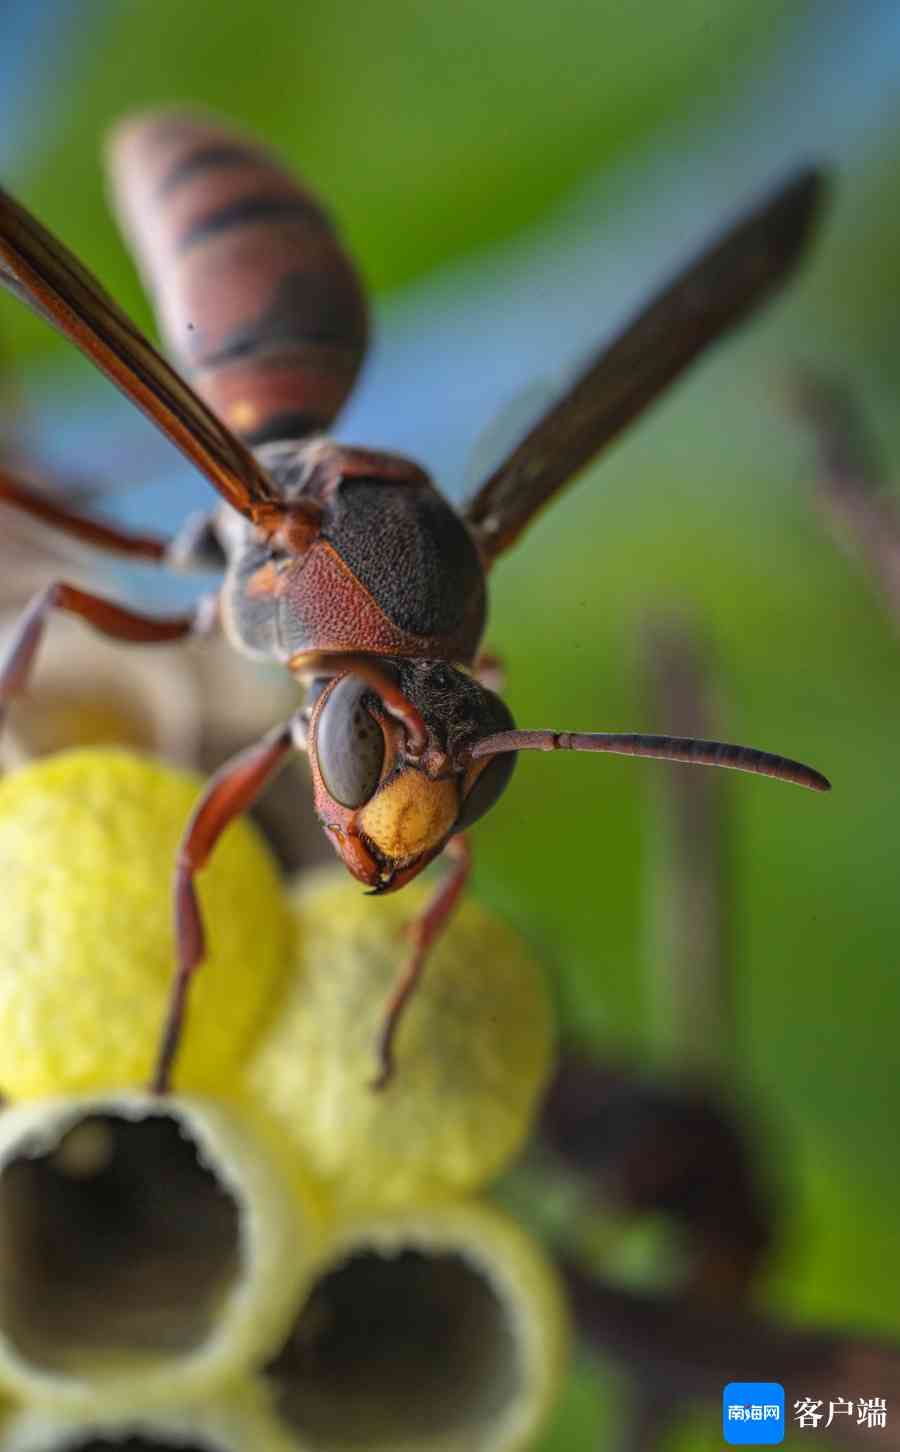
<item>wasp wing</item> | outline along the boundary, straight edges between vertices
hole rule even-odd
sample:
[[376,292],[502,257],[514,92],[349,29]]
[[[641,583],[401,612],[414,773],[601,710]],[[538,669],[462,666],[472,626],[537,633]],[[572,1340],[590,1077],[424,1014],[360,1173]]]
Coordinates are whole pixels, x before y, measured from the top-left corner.
[[825,178],[815,169],[805,169],[773,192],[688,265],[589,363],[563,398],[533,427],[470,499],[464,511],[489,560],[510,546],[535,515],[571,477],[626,427],[706,348],[749,313],[784,281],[801,254],[823,195]]
[[255,459],[175,372],[81,263],[9,194],[0,189],[0,282],[70,339],[197,466],[229,504],[250,517],[258,506],[274,498],[271,484]]

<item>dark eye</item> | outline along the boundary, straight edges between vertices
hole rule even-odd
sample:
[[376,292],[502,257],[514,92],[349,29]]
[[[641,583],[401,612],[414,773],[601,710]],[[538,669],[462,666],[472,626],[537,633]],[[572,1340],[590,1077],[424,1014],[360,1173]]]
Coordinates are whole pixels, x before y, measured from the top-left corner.
[[456,830],[462,830],[471,826],[493,806],[507,786],[515,765],[516,757],[515,753],[503,753],[497,755],[482,771],[466,798],[456,825]]
[[381,727],[363,706],[362,700],[369,687],[357,677],[348,674],[332,690],[319,715],[316,736],[316,755],[323,782],[330,795],[339,803],[350,808],[359,807],[368,801],[377,788],[384,760],[385,742]]

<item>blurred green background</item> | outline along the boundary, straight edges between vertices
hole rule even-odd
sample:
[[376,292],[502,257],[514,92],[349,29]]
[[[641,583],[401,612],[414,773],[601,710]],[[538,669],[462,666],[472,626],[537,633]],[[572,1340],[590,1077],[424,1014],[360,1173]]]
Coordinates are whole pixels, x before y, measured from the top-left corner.
[[[662,730],[642,689],[641,642],[647,617],[676,610],[714,644],[721,734],[811,761],[832,776],[833,796],[821,799],[749,777],[728,781],[733,837],[736,1026],[732,1082],[777,1130],[772,1170],[785,1185],[784,1251],[766,1289],[766,1304],[789,1316],[900,1334],[898,946],[900,642],[859,569],[836,548],[812,506],[813,451],[783,404],[784,378],[797,362],[820,364],[853,381],[900,478],[900,8],[893,1],[765,0],[595,1],[449,0],[256,0],[47,3],[4,17],[1,157],[8,182],[89,264],[146,327],[152,318],[105,208],[98,156],[106,126],[129,107],[170,100],[203,102],[255,128],[301,169],[331,204],[377,298],[379,338],[360,392],[341,425],[344,436],[417,454],[458,497],[474,442],[522,386],[563,375],[683,254],[766,179],[813,155],[835,168],[834,198],[818,246],[791,292],[693,372],[543,519],[495,573],[489,645],[507,659],[511,708],[521,726]],[[658,825],[650,808],[652,764],[572,757],[524,757],[503,805],[477,829],[475,890],[539,943],[556,982],[563,1028],[604,1051],[661,1052],[650,993],[647,873]],[[208,494],[152,431],[49,330],[4,296],[0,322],[36,404],[42,453],[86,472],[129,457],[145,483],[118,501],[128,518],[171,526]],[[543,1451],[600,1447],[615,1433],[616,1405],[585,1363]],[[680,1436],[682,1450],[721,1446],[715,1418]]]

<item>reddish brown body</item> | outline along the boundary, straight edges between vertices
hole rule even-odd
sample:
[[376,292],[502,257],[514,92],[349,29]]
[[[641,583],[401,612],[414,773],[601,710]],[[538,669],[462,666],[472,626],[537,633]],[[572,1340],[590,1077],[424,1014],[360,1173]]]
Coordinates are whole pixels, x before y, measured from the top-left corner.
[[339,244],[329,218],[316,199],[261,148],[212,121],[177,112],[137,119],[116,131],[109,150],[114,194],[122,221],[155,302],[166,344],[217,415],[249,445],[319,432],[331,424],[354,384],[367,342],[367,308],[356,273]]
[[300,444],[330,424],[354,383],[366,341],[366,307],[358,279],[319,203],[263,151],[214,123],[177,113],[132,120],[115,134],[110,150],[114,199],[156,304],[163,335],[202,398],[255,450],[280,504],[298,506],[292,531],[278,515],[275,553],[271,530],[237,516],[219,519],[221,541],[230,562],[221,604],[225,626],[234,643],[252,655],[274,659],[302,674],[313,653],[354,653],[473,662],[485,623],[484,574],[472,536],[420,467],[410,461],[368,451],[341,448],[323,440]]
[[223,621],[237,646],[256,656],[274,658],[302,675],[315,655],[344,653],[454,661],[471,666],[483,632],[487,607],[484,573],[471,533],[418,466],[395,456],[341,447],[325,440],[267,445],[256,454],[286,505],[302,507],[292,524],[273,539],[229,510],[219,522],[230,563],[223,592]]
[[816,170],[800,170],[694,258],[607,344],[457,513],[418,465],[396,456],[335,444],[323,436],[353,385],[366,343],[366,308],[359,280],[319,203],[258,145],[203,117],[166,112],[137,118],[116,131],[110,150],[114,198],[155,301],[167,344],[196,386],[189,388],[74,257],[21,205],[0,190],[0,281],[67,335],[152,419],[213,484],[225,504],[169,543],[86,518],[0,469],[0,498],[97,546],[179,567],[212,561],[226,567],[223,588],[187,614],[162,621],[56,580],[30,602],[0,669],[0,711],[25,685],[51,612],[68,609],[110,636],[146,643],[187,637],[220,621],[241,651],[279,662],[309,683],[308,703],[213,778],[186,830],[174,874],[177,967],[153,1083],[160,1092],[169,1085],[191,977],[205,953],[195,879],[228,821],[249,806],[292,750],[308,750],[318,818],[348,870],[378,893],[402,887],[444,850],[454,865],[411,930],[412,952],[387,1007],[379,1048],[381,1085],[390,1077],[394,1033],[430,950],[462,888],[469,866],[465,833],[502,795],[519,750],[607,751],[734,767],[827,790],[828,782],[810,767],[754,749],[692,739],[596,732],[520,731],[478,667],[486,607],[485,572],[557,492],[700,354],[784,281],[803,249],[823,188]]

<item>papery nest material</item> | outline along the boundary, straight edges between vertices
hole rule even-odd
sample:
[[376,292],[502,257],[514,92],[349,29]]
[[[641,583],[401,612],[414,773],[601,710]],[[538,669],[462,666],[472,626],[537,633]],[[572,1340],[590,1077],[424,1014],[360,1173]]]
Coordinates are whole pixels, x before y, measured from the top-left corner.
[[567,1363],[568,1319],[557,1277],[536,1243],[513,1220],[475,1200],[357,1218],[334,1226],[319,1258],[309,1294],[282,1348],[264,1372],[285,1426],[304,1445],[322,1452],[344,1452],[363,1447],[370,1452],[513,1452],[532,1445],[556,1402]]
[[187,1401],[210,1393],[270,1355],[302,1301],[321,1234],[314,1195],[300,1196],[296,1174],[288,1178],[239,1114],[207,1099],[125,1093],[44,1101],[7,1109],[0,1122],[0,1386],[16,1397],[90,1412]]
[[0,1422],[0,1452],[304,1452],[300,1446],[285,1430],[274,1415],[264,1390],[258,1383],[241,1382],[216,1397],[196,1405],[173,1407],[130,1407],[126,1410],[97,1406],[82,1417],[55,1408],[33,1407],[9,1414],[5,1422]]

